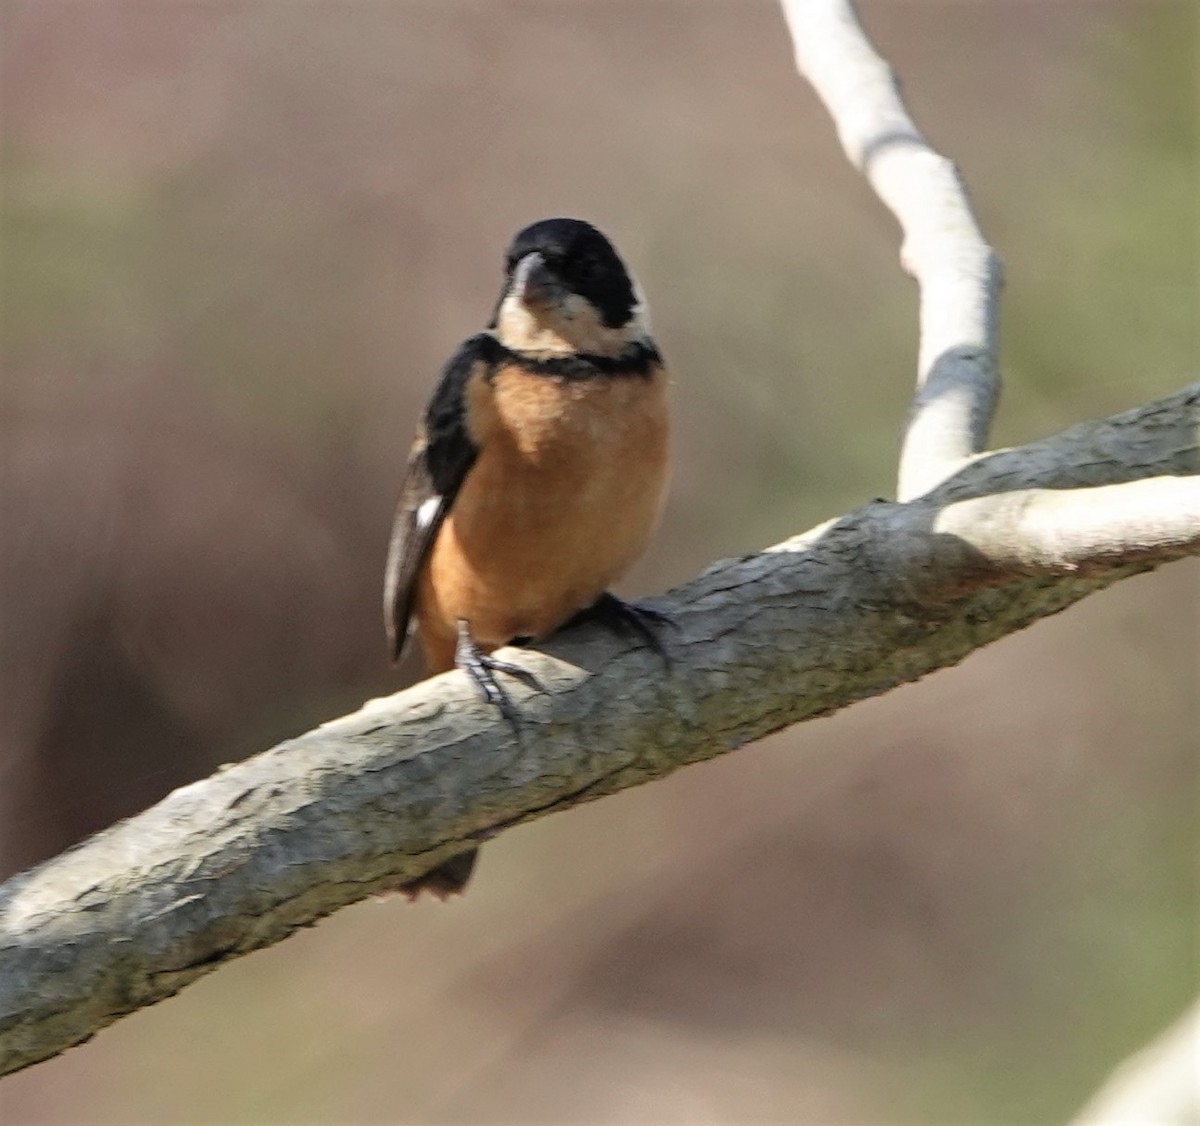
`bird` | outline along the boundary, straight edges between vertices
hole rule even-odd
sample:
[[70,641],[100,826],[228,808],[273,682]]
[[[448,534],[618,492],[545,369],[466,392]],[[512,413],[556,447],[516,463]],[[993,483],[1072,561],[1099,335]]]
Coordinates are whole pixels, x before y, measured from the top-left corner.
[[[634,630],[662,653],[650,624],[664,615],[618,599],[609,589],[643,553],[660,518],[669,479],[668,373],[653,338],[643,292],[608,237],[580,218],[547,218],[519,230],[506,251],[501,291],[485,330],[466,339],[444,368],[411,445],[388,548],[384,588],[384,613],[392,660],[398,663],[416,634],[429,676],[458,667],[470,677],[480,694],[515,722],[512,705],[496,673],[537,685],[529,672],[490,655],[500,646],[540,641],[565,625],[590,615]],[[399,888],[413,900],[423,890],[442,900],[463,890],[475,866],[475,847]]]

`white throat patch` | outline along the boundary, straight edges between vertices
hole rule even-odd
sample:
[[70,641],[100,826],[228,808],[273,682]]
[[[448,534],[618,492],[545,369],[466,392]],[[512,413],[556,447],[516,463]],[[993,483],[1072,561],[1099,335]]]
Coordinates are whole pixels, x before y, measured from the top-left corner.
[[529,272],[535,264],[535,255],[530,254],[518,264],[497,312],[494,334],[503,345],[515,351],[547,356],[582,353],[615,357],[637,342],[649,342],[650,334],[642,291],[631,275],[636,301],[630,320],[620,328],[611,328],[605,325],[599,312],[585,297],[567,292],[551,306],[534,310],[523,299]]

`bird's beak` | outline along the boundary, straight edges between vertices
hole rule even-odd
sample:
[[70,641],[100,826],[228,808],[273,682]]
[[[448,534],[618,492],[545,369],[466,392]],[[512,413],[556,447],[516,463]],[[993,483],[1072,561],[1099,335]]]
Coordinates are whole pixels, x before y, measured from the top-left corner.
[[533,252],[524,256],[518,263],[513,275],[513,289],[521,303],[534,312],[557,306],[563,297],[561,283],[549,268],[540,252]]

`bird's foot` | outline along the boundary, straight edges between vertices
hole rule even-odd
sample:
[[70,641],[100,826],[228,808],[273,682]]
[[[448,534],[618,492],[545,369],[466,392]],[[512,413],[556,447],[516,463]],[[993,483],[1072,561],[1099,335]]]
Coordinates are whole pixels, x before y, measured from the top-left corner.
[[532,672],[511,663],[499,660],[484,652],[469,632],[468,622],[460,619],[457,624],[458,636],[455,655],[455,665],[468,675],[484,700],[497,707],[503,717],[516,727],[517,723],[516,712],[508,695],[496,677],[495,673],[503,673],[513,677],[531,689],[541,690],[542,686]]
[[589,620],[599,621],[613,628],[625,630],[634,634],[661,658],[669,662],[669,655],[660,635],[653,626],[673,624],[671,617],[665,613],[636,603],[624,601],[610,592],[605,592],[589,607],[577,614],[568,624]]

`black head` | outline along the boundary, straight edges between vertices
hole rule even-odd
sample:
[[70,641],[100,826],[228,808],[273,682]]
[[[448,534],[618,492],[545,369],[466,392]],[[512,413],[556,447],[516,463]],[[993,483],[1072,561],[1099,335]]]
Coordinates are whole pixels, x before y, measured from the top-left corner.
[[516,235],[506,255],[505,272],[510,278],[520,260],[531,253],[540,254],[548,271],[557,278],[565,290],[581,295],[594,306],[606,327],[616,329],[626,325],[634,315],[638,302],[632,281],[625,266],[606,237],[588,222],[567,218],[550,218],[530,225]]

